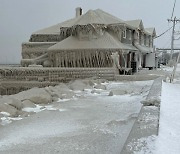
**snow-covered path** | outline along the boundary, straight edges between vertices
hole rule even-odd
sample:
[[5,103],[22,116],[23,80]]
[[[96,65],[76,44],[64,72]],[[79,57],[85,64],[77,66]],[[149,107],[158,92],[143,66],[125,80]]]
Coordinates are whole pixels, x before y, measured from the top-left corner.
[[180,154],[180,84],[177,84],[163,83],[162,88],[161,106],[160,113],[159,132],[159,136],[157,137],[156,148],[156,153],[159,154]]

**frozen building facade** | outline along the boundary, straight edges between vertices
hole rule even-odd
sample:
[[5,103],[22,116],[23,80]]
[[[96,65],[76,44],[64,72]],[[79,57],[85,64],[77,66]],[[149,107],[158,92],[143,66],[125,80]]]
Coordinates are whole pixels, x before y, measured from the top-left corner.
[[124,21],[99,9],[95,10],[90,10],[84,14],[82,14],[82,8],[76,8],[76,17],[61,23],[38,31],[33,33],[30,38],[29,41],[22,44],[22,54],[21,67],[13,68],[0,68],[0,94],[13,94],[36,86],[41,87],[54,85],[62,81],[66,81],[78,78],[85,78],[95,76],[99,78],[114,79],[115,74],[135,72],[143,67],[149,67],[147,63],[152,61],[154,52],[153,49],[153,39],[156,35],[155,28],[144,28],[142,20]]

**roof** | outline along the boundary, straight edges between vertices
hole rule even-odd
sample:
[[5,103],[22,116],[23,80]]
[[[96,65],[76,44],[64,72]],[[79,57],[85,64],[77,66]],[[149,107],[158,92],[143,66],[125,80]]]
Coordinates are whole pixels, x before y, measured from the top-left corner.
[[[60,27],[70,27],[74,25],[79,25],[96,24],[106,24],[104,25],[113,24],[128,24],[126,25],[131,27],[130,28],[140,29],[144,30],[144,28],[143,23],[141,19],[136,20],[124,21],[104,11],[100,9],[95,9],[97,10],[90,10],[88,11],[84,14],[78,17],[70,19],[61,23],[45,28],[37,31],[33,33],[34,35],[39,34],[43,35],[48,34],[59,34],[60,32]],[[156,35],[155,29],[149,28],[147,28],[146,31],[148,33],[152,33],[153,30],[154,35]]]
[[74,24],[75,25],[80,25],[95,24],[108,24],[119,23],[123,23],[123,21],[114,16],[107,13],[99,9],[95,10],[90,10],[81,16]]
[[35,32],[32,34],[60,34],[60,27],[70,27],[74,25],[74,21],[75,23],[79,18],[78,16],[77,18],[73,18],[68,20],[61,23],[59,23],[55,25],[42,29]]
[[113,36],[106,32],[105,31],[104,35],[97,39],[87,40],[79,40],[77,37],[71,36],[60,42],[54,45],[47,49],[50,51],[59,50],[67,50],[84,49],[119,49],[130,50],[134,50],[136,51],[137,49],[131,45],[127,45],[120,42],[116,40]]
[[144,29],[143,23],[141,19],[136,19],[138,20],[133,20],[125,21],[125,23],[129,25],[138,29]]
[[155,36],[156,36],[156,31],[154,27],[150,28],[145,28],[145,31],[149,33],[150,35]]
[[76,18],[73,18],[69,20],[63,22],[46,28],[39,30],[33,33],[34,34],[59,34],[60,32],[60,27],[70,27],[74,25],[78,25],[95,24],[108,24],[119,23],[123,23],[124,21],[110,14],[99,9],[95,10],[90,10],[84,14]]
[[140,50],[140,52],[145,53],[149,53],[153,52],[153,48],[147,47],[146,46],[135,43],[136,48]]
[[97,14],[103,19],[105,24],[121,23],[124,23],[124,21],[106,12],[100,9],[97,9],[95,10],[96,14]]

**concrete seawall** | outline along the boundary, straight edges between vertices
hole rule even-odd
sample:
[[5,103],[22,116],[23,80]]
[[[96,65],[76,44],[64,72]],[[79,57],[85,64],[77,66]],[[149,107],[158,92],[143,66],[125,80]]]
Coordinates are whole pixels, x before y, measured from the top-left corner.
[[[153,140],[155,135],[156,137],[158,134],[159,126],[159,122],[160,102],[160,98],[162,87],[162,78],[157,78],[153,83],[150,90],[148,96],[147,94],[146,100],[141,103],[144,103],[139,114],[137,119],[133,126],[131,131],[121,152],[121,154],[131,154],[134,152],[142,151],[140,150],[145,147],[146,147],[147,142],[144,142],[145,139],[149,137]],[[147,105],[154,105],[152,106],[145,106]]]
[[116,75],[115,78],[117,81],[141,81],[150,80],[154,80],[160,77],[159,75]]

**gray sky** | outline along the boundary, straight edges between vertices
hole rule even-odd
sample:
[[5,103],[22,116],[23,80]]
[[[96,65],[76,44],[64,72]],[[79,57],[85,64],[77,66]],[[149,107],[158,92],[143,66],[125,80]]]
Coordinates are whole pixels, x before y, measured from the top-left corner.
[[[172,24],[168,24],[167,19],[171,17],[174,0],[0,0],[0,63],[19,63],[21,56],[21,43],[29,40],[30,35],[34,32],[38,30],[61,22],[71,18],[75,16],[75,8],[79,6],[82,7],[84,13],[85,12],[90,9],[95,9],[99,8],[103,10],[124,20],[142,19],[145,27],[155,27],[158,34],[162,33],[164,31],[169,28]],[[170,47],[170,40],[171,30],[169,33],[155,41],[155,45],[158,47]],[[176,17],[180,19],[180,2],[177,1],[175,12]],[[177,30],[180,30],[180,24],[177,25]],[[180,42],[176,41],[175,44],[180,44]]]

